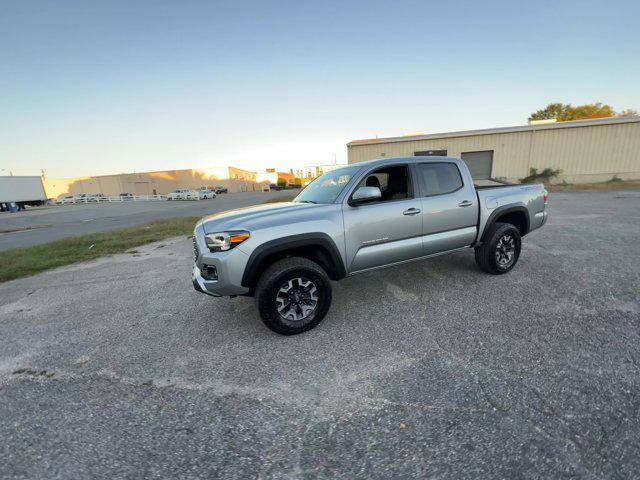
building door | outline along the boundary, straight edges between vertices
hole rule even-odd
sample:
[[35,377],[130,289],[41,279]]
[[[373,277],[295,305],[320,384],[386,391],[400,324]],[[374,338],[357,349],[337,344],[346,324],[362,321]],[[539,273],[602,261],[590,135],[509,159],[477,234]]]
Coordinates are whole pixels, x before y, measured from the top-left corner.
[[473,179],[475,180],[486,179],[490,179],[492,172],[493,150],[487,151],[467,152],[461,153],[461,157],[469,169]]
[[414,156],[447,156],[447,150],[430,150],[426,151],[418,151],[414,152]]

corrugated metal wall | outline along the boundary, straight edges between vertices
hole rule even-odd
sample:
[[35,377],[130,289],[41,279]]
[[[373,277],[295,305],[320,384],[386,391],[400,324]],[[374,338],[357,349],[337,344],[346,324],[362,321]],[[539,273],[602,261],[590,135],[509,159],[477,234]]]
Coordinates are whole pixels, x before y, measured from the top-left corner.
[[514,180],[524,177],[529,173],[529,168],[534,167],[540,170],[548,167],[562,170],[561,175],[554,181],[581,182],[597,182],[609,180],[615,175],[622,179],[640,179],[640,122],[634,122],[562,128],[551,128],[525,131],[416,140],[348,145],[348,162],[352,163],[385,157],[413,156],[415,151],[439,149],[446,149],[449,156],[460,157],[463,152],[494,150],[492,177]]

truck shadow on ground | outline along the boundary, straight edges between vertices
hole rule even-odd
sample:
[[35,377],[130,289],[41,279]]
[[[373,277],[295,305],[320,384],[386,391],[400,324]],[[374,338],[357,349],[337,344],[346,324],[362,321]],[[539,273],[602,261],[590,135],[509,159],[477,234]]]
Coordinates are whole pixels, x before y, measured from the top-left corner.
[[[343,324],[354,321],[353,309],[357,307],[360,317],[366,317],[371,309],[377,309],[377,304],[393,304],[399,302],[413,302],[416,308],[420,307],[423,301],[433,291],[439,291],[451,285],[451,281],[464,284],[477,282],[478,277],[486,276],[475,264],[473,250],[435,257],[430,259],[418,260],[367,272],[343,279],[337,282],[332,282],[333,292],[332,306],[324,321],[317,328],[334,328],[341,329]],[[217,323],[219,328],[226,329],[226,325],[233,326],[234,331],[255,334],[261,331],[269,338],[278,335],[269,331],[262,323],[253,297],[240,297],[230,299],[217,299]]]

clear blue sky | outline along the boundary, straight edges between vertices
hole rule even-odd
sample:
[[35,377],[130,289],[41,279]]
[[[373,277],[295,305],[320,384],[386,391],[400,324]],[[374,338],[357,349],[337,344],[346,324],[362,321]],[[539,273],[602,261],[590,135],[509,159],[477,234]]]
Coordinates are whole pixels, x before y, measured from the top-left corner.
[[19,174],[37,174],[42,167],[50,177],[70,176],[230,164],[259,169],[273,165],[332,163],[334,151],[340,163],[346,161],[346,142],[356,138],[400,135],[412,132],[437,132],[524,124],[529,113],[553,101],[580,103],[602,101],[620,109],[640,109],[640,42],[638,36],[640,1],[433,2],[265,1],[46,1],[0,1],[0,168]]

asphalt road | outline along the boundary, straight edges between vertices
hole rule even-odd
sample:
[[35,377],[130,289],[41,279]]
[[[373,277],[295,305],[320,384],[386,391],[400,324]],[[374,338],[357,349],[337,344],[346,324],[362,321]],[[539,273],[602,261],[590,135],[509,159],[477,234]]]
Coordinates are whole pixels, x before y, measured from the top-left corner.
[[258,478],[437,478],[441,479],[514,478],[640,478],[640,191],[552,194],[549,224],[524,239],[521,261],[507,276],[489,276],[476,269],[471,251],[355,276],[335,284],[333,308],[317,329],[295,337],[281,337],[262,326],[250,298],[216,299],[194,292],[190,284],[191,246],[186,238],[140,248],[138,253],[119,255],[0,285],[0,475],[4,478],[216,478],[235,479]]
[[80,235],[140,225],[151,221],[175,217],[190,216],[203,216],[208,214],[261,203],[267,199],[291,195],[291,191],[273,191],[269,192],[247,192],[218,195],[215,199],[197,201],[131,201],[119,203],[85,204],[55,206],[31,209],[16,214],[4,213],[0,214],[0,251],[31,246]]

